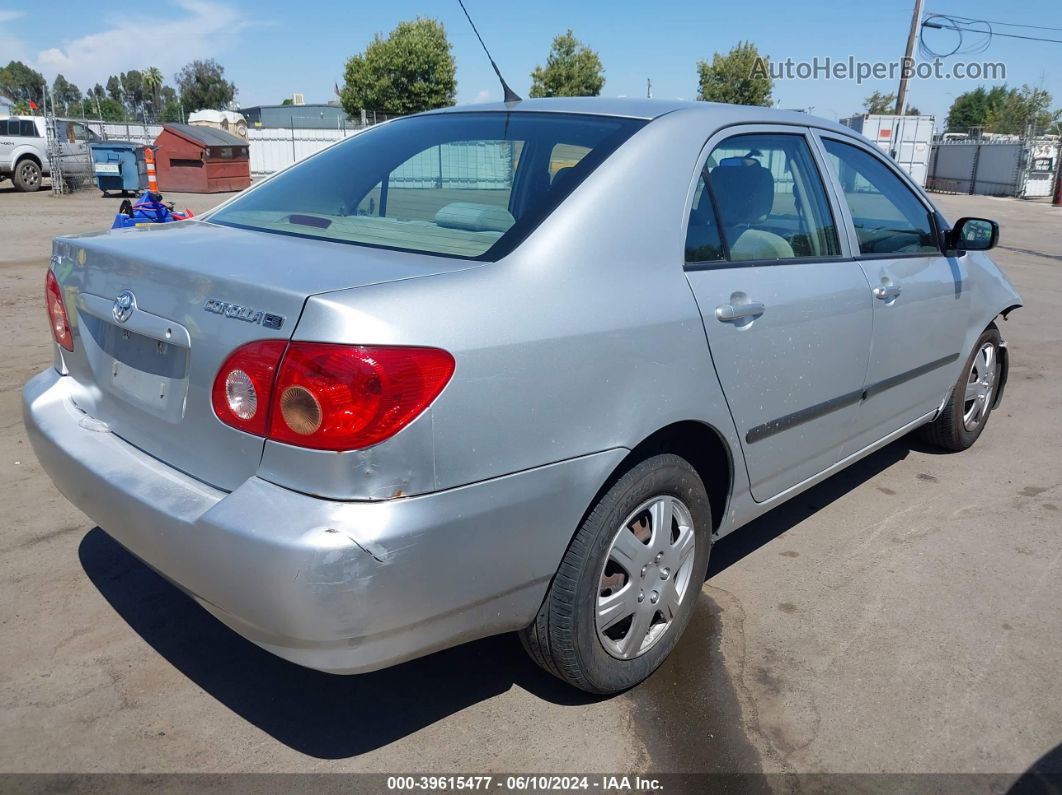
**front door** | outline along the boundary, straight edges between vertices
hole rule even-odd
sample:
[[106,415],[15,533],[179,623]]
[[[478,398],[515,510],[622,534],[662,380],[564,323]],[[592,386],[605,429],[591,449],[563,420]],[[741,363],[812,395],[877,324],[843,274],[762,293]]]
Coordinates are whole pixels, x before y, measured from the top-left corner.
[[860,433],[850,441],[846,453],[857,451],[937,409],[957,377],[966,353],[963,349],[970,300],[963,279],[963,260],[943,256],[932,210],[905,181],[893,165],[873,148],[822,133],[819,137],[834,186],[841,196],[854,235],[852,244],[873,291],[874,335],[863,404],[860,409]]
[[754,499],[763,502],[838,462],[846,441],[857,431],[855,426],[867,365],[872,329],[871,290],[861,268],[847,254],[847,239],[838,234],[838,210],[825,189],[811,135],[800,128],[769,126],[716,136],[706,148],[707,156],[692,200],[686,242],[687,276],[700,308],[713,362],[740,437]]

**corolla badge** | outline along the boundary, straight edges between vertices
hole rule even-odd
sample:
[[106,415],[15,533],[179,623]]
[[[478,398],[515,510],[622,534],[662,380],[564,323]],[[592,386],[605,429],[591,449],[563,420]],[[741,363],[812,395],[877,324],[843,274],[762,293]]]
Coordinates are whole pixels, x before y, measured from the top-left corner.
[[216,299],[207,299],[204,305],[203,310],[229,318],[260,325],[272,329],[280,329],[285,317],[244,306]]
[[117,295],[114,301],[112,309],[112,314],[115,320],[120,323],[125,323],[131,315],[136,305],[135,295],[130,290],[124,290]]

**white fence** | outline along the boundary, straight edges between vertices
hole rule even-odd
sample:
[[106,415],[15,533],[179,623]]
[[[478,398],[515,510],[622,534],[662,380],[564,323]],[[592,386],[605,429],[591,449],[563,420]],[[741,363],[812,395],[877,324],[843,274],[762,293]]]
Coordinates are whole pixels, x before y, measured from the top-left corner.
[[320,151],[334,143],[356,134],[360,129],[346,130],[316,129],[249,128],[248,133],[252,176],[266,176]]
[[942,141],[934,145],[930,163],[927,187],[935,191],[1031,198],[1051,197],[1056,170],[1060,168],[1059,142],[1051,140],[1028,140],[1008,142],[983,142],[975,140]]
[[[512,145],[494,142],[451,143],[424,151],[397,169],[392,176],[393,181],[405,187],[443,187],[490,188],[507,186],[511,180],[515,153]],[[256,177],[267,176],[362,131],[365,127],[344,129],[249,128],[248,133],[251,174]],[[145,143],[152,143],[162,131],[162,125],[147,125],[135,123],[106,123],[85,121],[96,133],[109,140],[127,140]]]

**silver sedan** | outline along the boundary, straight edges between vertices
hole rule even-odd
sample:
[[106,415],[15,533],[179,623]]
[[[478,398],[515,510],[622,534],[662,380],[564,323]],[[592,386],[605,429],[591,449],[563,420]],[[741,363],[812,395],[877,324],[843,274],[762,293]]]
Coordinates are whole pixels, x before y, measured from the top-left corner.
[[56,360],[24,389],[25,423],[38,456],[60,491],[123,545],[185,589],[218,619],[264,648],[301,665],[343,674],[373,670],[492,633],[517,631],[536,662],[576,687],[603,694],[628,688],[650,675],[679,641],[704,580],[711,543],[876,449],[916,429],[944,450],[965,450],[981,435],[1006,383],[1009,356],[997,325],[1021,300],[985,252],[999,239],[995,222],[968,217],[951,223],[890,159],[852,131],[804,114],[703,103],[568,98],[448,109],[384,123],[305,160],[191,222],[56,239],[46,292]]

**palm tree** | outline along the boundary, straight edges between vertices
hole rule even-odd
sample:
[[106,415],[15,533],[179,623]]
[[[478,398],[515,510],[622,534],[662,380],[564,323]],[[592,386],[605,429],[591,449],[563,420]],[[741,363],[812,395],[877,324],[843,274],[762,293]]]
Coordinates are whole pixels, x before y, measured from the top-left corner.
[[157,67],[151,66],[146,69],[143,73],[143,85],[150,93],[152,97],[154,114],[156,121],[159,116],[159,92],[164,80],[162,73]]

